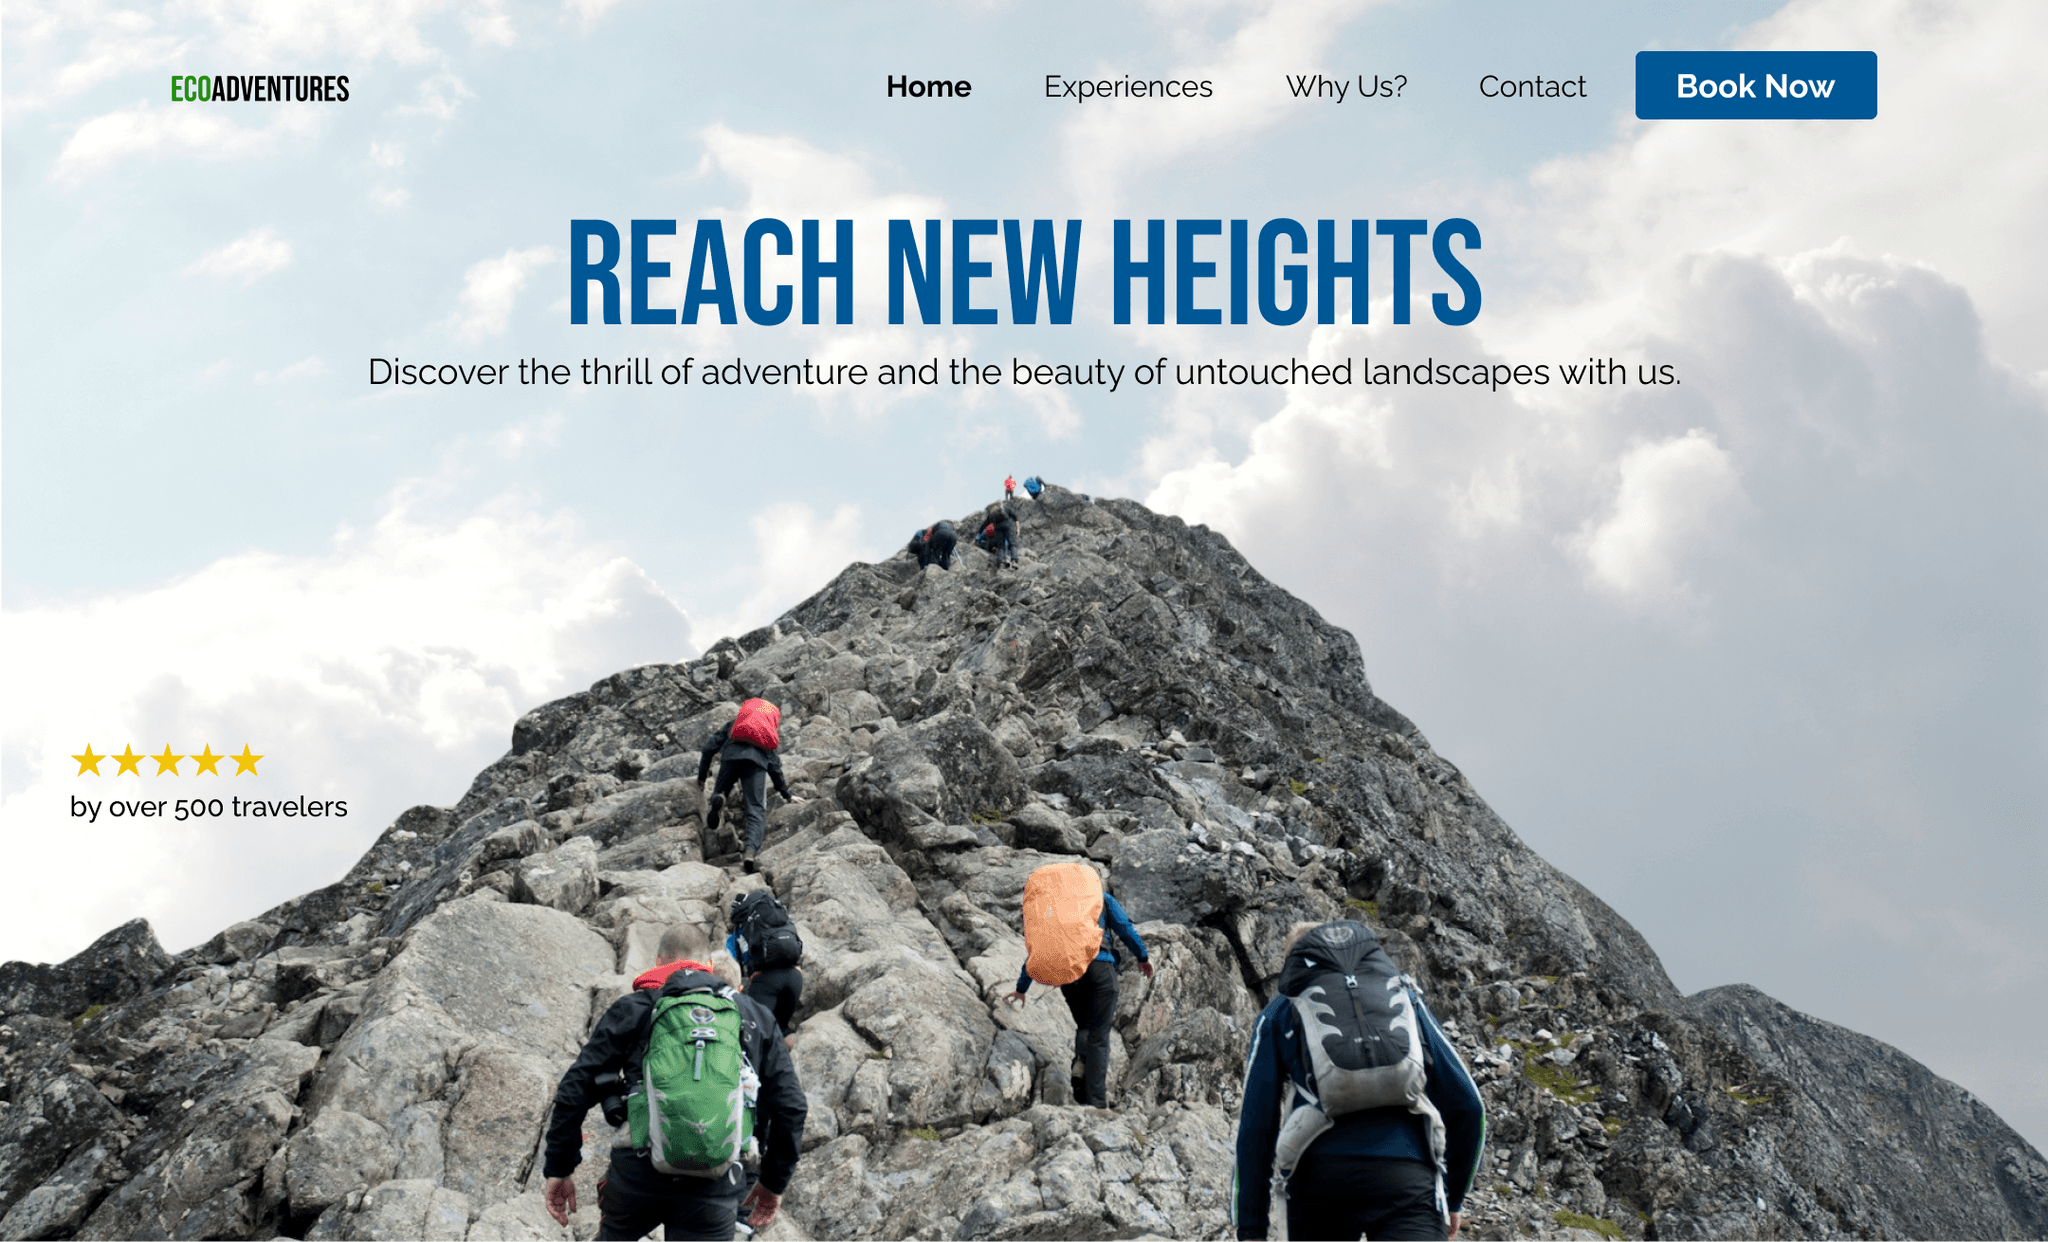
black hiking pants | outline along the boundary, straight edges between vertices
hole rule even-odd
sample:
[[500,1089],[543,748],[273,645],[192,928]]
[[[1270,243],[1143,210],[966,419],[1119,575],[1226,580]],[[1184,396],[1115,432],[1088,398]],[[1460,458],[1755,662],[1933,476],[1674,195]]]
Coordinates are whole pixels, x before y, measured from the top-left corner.
[[784,966],[762,970],[748,980],[744,991],[746,995],[771,1009],[783,1034],[787,1035],[803,989],[803,977],[795,966]]
[[1117,1009],[1118,995],[1117,974],[1113,962],[1096,959],[1079,980],[1061,987],[1061,992],[1076,1022],[1075,1056],[1082,1064],[1082,1073],[1075,1102],[1108,1108],[1107,1078],[1110,1058],[1111,1024]]
[[1438,1192],[1437,1174],[1431,1165],[1415,1159],[1343,1155],[1317,1157],[1312,1147],[1289,1184],[1286,1207],[1288,1238],[1317,1242],[1371,1240],[1444,1240],[1449,1226]]
[[711,811],[707,820],[707,828],[715,831],[720,821],[724,799],[736,784],[741,788],[744,818],[743,849],[750,852],[759,850],[765,838],[767,770],[756,763],[743,759],[723,760],[713,786]]
[[919,556],[919,565],[921,569],[930,564],[936,563],[943,569],[950,571],[953,555],[957,541],[956,537],[941,532],[929,538]]
[[733,1239],[744,1178],[737,1162],[722,1178],[710,1179],[665,1175],[654,1170],[647,1156],[630,1149],[614,1149],[609,1171],[599,1188],[600,1222],[597,1239],[644,1239],[659,1226],[667,1239],[722,1240]]

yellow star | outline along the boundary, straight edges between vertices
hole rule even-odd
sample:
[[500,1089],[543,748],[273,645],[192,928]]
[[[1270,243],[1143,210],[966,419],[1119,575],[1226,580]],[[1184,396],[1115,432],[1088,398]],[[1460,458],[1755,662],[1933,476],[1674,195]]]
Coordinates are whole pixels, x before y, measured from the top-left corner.
[[252,775],[257,775],[256,763],[265,756],[251,753],[249,747],[246,743],[243,751],[240,755],[224,756],[233,759],[237,765],[237,775],[245,772]]
[[130,746],[125,747],[122,754],[109,756],[117,761],[119,765],[116,775],[131,773],[140,776],[139,763],[148,756],[135,754]]
[[209,744],[203,747],[202,752],[190,756],[198,764],[195,774],[210,773],[218,776],[217,765],[220,760],[229,756],[212,754]]
[[167,771],[174,775],[179,775],[178,764],[185,756],[172,753],[167,744],[162,754],[151,757],[157,765],[156,775],[162,775]]
[[89,772],[95,775],[99,775],[98,764],[108,756],[95,755],[89,744],[84,754],[71,755],[79,764],[79,776]]

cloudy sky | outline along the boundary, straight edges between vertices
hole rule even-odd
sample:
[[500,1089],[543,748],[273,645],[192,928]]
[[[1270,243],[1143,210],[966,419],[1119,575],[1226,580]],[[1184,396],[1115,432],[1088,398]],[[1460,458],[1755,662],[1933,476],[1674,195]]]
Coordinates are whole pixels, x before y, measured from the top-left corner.
[[[2048,1137],[2047,944],[2048,634],[2048,304],[2038,290],[2048,154],[2011,98],[2048,40],[2039,5],[1302,3],[897,5],[889,10],[653,3],[22,3],[4,7],[4,357],[0,357],[0,671],[5,683],[0,958],[60,959],[137,912],[175,949],[336,875],[400,809],[455,800],[527,708],[628,664],[678,658],[774,616],[853,558],[882,556],[922,523],[986,500],[1006,471],[1135,498],[1225,531],[1261,570],[1358,634],[1374,679],[1529,841],[1636,922],[1686,991],[1738,980],[1898,1045],[1984,1097],[2036,1142]],[[1108,269],[1112,218],[1470,218],[1485,310],[1472,326],[1392,325],[1382,253],[1371,326],[1112,326]],[[629,357],[765,361],[1339,359],[1668,363],[1679,385],[1478,392],[1419,389],[823,390],[395,389],[370,385],[368,363]],[[680,219],[651,253],[685,273],[692,220],[770,217],[857,222],[854,325],[571,326],[568,220]],[[883,236],[896,218],[1082,218],[1084,261],[1072,326],[888,326]],[[1633,54],[1683,48],[1875,49],[1881,115],[1862,122],[1637,122]],[[70,799],[201,792],[203,777],[78,778],[70,753],[254,748],[264,794],[348,799],[348,819],[314,826],[73,820]],[[347,73],[347,103],[174,104],[173,74]],[[1201,102],[1046,100],[1046,74],[1208,78]],[[1403,78],[1398,99],[1295,101],[1287,74]],[[1485,100],[1482,74],[1586,78],[1585,101]],[[888,100],[888,74],[972,80],[966,101]],[[1450,288],[1423,260],[1418,295]]]

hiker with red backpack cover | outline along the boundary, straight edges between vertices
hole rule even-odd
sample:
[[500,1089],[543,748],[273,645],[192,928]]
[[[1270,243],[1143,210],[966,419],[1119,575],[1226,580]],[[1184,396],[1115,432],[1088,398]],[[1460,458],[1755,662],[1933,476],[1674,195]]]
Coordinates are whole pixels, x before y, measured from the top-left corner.
[[1034,980],[1058,986],[1076,1022],[1076,1101],[1107,1109],[1111,1023],[1117,1010],[1118,986],[1112,933],[1131,948],[1145,977],[1154,975],[1147,948],[1121,905],[1102,889],[1099,876],[1086,864],[1070,863],[1041,866],[1026,880],[1023,915],[1027,955],[1015,989],[1004,999],[1021,1006]]
[[1301,1239],[1454,1239],[1483,1154],[1486,1126],[1484,1104],[1470,1075],[1426,1007],[1415,980],[1399,972],[1367,926],[1346,920],[1297,928],[1275,988],[1278,994],[1254,1023],[1243,1088],[1231,1209],[1237,1239],[1265,1239],[1274,1198],[1283,1205],[1287,1237]]
[[744,870],[751,873],[757,870],[757,856],[765,838],[766,786],[771,778],[778,794],[788,803],[802,801],[790,793],[778,755],[780,710],[768,701],[756,698],[745,701],[733,721],[711,734],[702,746],[697,785],[702,790],[715,757],[721,765],[710,799],[706,825],[713,833],[718,827],[726,798],[736,783],[742,791],[745,828],[743,840]]

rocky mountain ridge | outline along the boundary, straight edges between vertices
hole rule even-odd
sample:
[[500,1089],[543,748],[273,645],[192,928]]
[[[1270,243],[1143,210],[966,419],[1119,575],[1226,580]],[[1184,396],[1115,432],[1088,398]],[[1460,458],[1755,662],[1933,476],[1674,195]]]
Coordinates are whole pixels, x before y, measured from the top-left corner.
[[[1410,721],[1374,695],[1355,641],[1258,575],[1220,536],[1125,501],[1096,501],[1055,488],[1024,510],[1022,567],[999,572],[965,546],[952,573],[895,559],[854,566],[776,622],[684,664],[634,668],[530,713],[456,807],[407,811],[342,879],[171,958],[140,920],[117,929],[67,964],[0,966],[0,1235],[8,1237],[590,1237],[607,1133],[593,1111],[571,1231],[541,1211],[536,1153],[553,1086],[597,1014],[648,964],[663,927],[686,918],[717,929],[734,892],[772,884],[805,936],[807,984],[791,1050],[812,1105],[803,1161],[772,1237],[1039,1237],[1225,1236],[1236,1099],[1250,1023],[1271,995],[1286,929],[1303,918],[1360,917],[1418,979],[1486,1095],[1491,1143],[1466,1222],[1471,1237],[2040,1237],[2048,1234],[2048,1163],[1979,1102],[1894,1050],[1738,987],[1680,996],[1644,940],[1603,902],[1528,850]],[[1123,974],[1107,1114],[1071,1104],[1072,1023],[1056,996],[1004,1005],[1023,958],[1018,898],[1030,869],[1080,857],[1097,863],[1152,948],[1156,977]],[[784,708],[784,766],[803,802],[773,811],[762,876],[741,876],[730,843],[703,830],[695,745],[751,695]]]

